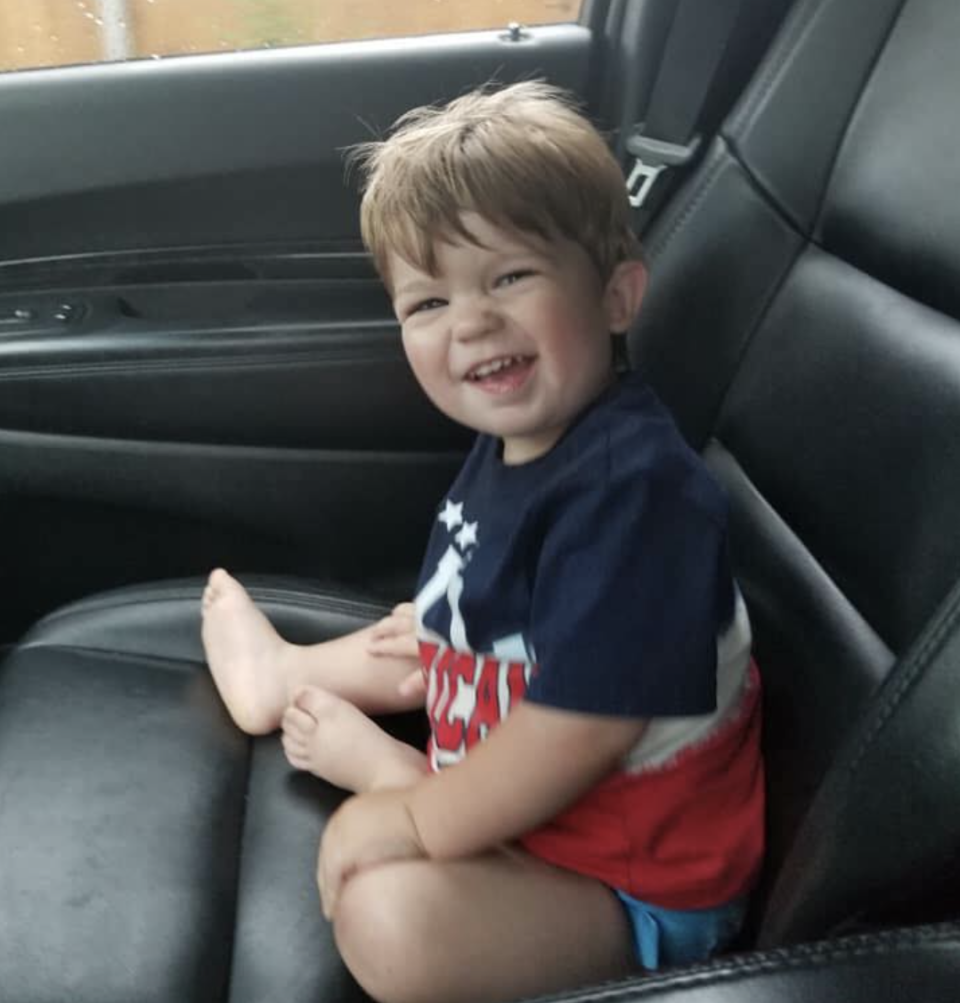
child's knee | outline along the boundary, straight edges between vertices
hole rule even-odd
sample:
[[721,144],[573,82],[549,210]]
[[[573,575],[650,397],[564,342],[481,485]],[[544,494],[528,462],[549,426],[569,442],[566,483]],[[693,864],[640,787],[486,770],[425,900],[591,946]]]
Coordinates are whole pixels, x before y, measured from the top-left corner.
[[428,928],[430,909],[425,907],[422,887],[418,888],[415,873],[420,868],[407,864],[387,864],[355,875],[347,881],[341,893],[334,920],[334,932],[338,949],[349,970],[368,994],[380,1003],[414,1003],[430,997],[424,979],[430,932]]

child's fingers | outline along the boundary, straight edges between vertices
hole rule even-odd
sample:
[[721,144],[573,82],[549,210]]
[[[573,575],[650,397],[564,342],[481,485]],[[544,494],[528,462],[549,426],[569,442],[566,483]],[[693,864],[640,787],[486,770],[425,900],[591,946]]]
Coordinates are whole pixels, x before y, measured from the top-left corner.
[[373,626],[370,636],[372,640],[379,640],[407,633],[413,633],[413,628],[412,623],[397,617],[390,616],[380,621]]
[[419,654],[417,639],[413,635],[408,634],[372,639],[368,644],[367,649],[369,653],[378,656],[390,656],[417,659]]
[[414,633],[416,628],[415,615],[395,611],[379,621],[372,627],[372,633],[375,637],[392,635],[402,633]]
[[426,696],[427,685],[424,672],[419,668],[412,672],[399,684],[398,689],[402,696]]
[[367,645],[368,651],[373,655],[417,658],[419,653],[416,637],[416,627],[415,608],[412,603],[401,603],[391,613],[373,625]]

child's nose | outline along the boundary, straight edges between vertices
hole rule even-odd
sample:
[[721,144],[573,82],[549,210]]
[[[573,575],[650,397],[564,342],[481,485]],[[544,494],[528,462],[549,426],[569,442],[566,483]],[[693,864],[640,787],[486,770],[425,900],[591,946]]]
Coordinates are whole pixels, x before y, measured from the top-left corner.
[[458,340],[471,340],[482,336],[496,329],[501,324],[501,319],[494,305],[487,296],[476,296],[463,301],[455,310],[453,321],[453,335]]

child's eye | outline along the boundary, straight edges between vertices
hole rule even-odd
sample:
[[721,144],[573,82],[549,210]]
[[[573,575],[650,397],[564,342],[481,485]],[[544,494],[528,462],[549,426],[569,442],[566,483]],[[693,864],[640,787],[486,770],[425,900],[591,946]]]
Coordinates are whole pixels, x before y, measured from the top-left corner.
[[512,285],[525,278],[535,274],[532,269],[519,269],[504,274],[498,278],[496,283],[499,287]]
[[426,312],[442,307],[446,301],[435,297],[430,297],[416,303],[408,309],[408,315]]

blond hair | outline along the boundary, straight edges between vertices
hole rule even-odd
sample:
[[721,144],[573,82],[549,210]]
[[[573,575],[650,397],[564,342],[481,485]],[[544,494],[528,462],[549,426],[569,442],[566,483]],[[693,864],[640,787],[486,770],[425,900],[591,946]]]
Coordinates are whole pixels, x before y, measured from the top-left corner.
[[582,246],[605,283],[621,261],[639,257],[639,246],[631,226],[629,206],[621,169],[600,134],[576,109],[569,94],[541,81],[528,81],[493,91],[486,87],[457,98],[446,105],[416,108],[400,116],[387,140],[361,144],[350,151],[350,163],[362,170],[361,235],[380,275],[389,286],[388,257],[393,252],[429,274],[436,274],[435,240],[457,238],[477,243],[462,221],[462,213],[474,212],[496,226],[533,234],[546,240],[564,237]]

